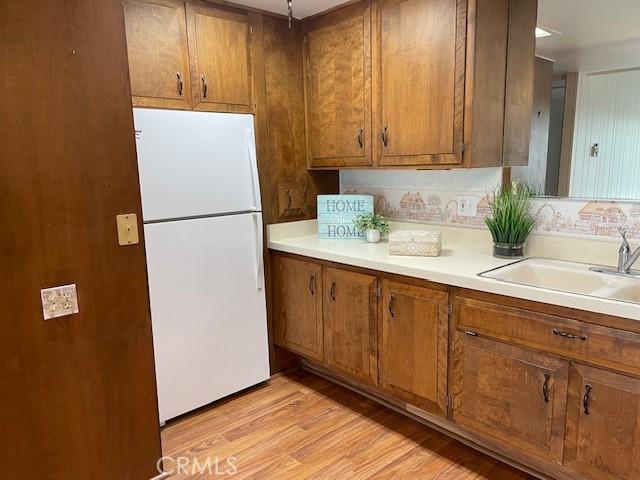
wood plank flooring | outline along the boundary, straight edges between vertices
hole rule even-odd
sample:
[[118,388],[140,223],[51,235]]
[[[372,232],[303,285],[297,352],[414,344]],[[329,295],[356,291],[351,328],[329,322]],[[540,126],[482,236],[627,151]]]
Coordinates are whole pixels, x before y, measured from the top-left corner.
[[170,423],[162,431],[163,456],[171,458],[165,460],[165,470],[174,472],[170,479],[209,479],[214,478],[287,480],[316,479],[354,479],[523,480],[531,477],[471,449],[444,435],[315,375],[301,372],[286,376],[275,377],[265,384]]

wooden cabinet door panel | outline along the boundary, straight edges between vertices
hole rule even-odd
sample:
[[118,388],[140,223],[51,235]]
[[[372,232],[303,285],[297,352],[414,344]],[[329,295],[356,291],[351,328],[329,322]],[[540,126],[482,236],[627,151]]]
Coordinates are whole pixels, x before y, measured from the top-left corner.
[[326,267],[324,271],[324,302],[323,306],[325,335],[325,363],[327,367],[347,374],[358,380],[373,384],[377,384],[377,280],[375,276],[358,273],[352,271]]
[[380,135],[384,137],[380,148],[382,152],[378,162],[382,165],[410,165],[459,164],[462,160],[466,23],[466,0],[384,0],[380,2],[378,18],[379,95]]
[[141,1],[137,0],[125,0],[124,9],[131,88],[134,106],[149,106],[190,109],[191,105],[191,91],[185,11],[184,3],[170,0]]
[[381,386],[391,394],[422,408],[439,413],[446,413],[448,334],[448,296],[445,292],[401,283],[385,279],[383,283],[383,297],[379,353]]
[[194,95],[194,106],[200,110],[248,112],[252,111],[251,32],[248,15],[227,10],[197,5],[187,4],[187,16],[192,77]]
[[306,98],[306,114],[310,165],[314,167],[365,165],[371,165],[370,146],[371,99],[370,94],[371,62],[370,37],[370,7],[363,3],[323,17],[307,25],[305,34]]
[[581,365],[572,365],[569,386],[564,464],[584,478],[595,480],[635,480],[640,478],[640,380],[602,370]]
[[453,421],[480,435],[494,439],[504,446],[557,463],[562,461],[568,377],[568,362],[552,357],[457,332],[454,339],[452,391],[453,397]]
[[276,344],[304,356],[323,361],[322,289],[322,267],[315,263],[276,255],[274,263],[275,282],[274,289],[274,339]]

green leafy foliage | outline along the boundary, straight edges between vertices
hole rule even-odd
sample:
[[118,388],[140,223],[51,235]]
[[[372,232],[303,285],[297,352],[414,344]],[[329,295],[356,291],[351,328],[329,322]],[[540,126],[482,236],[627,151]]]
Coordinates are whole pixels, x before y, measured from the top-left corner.
[[374,214],[361,214],[354,218],[353,222],[356,229],[360,232],[364,233],[370,230],[376,230],[383,234],[389,233],[390,229],[390,225],[388,221],[383,216]]
[[536,196],[536,190],[532,187],[522,184],[514,183],[510,185],[505,185],[493,192],[490,202],[492,215],[485,218],[485,222],[491,233],[495,243],[514,245],[523,244],[533,228],[534,220],[530,212],[532,197]]

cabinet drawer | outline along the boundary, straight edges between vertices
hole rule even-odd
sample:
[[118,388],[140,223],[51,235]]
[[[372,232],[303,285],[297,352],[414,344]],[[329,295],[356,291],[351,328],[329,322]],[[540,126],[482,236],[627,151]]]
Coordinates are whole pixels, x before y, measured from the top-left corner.
[[456,327],[459,331],[472,333],[506,342],[605,367],[640,375],[640,334],[594,325],[563,317],[537,313],[527,310],[462,297],[458,297],[455,302]]

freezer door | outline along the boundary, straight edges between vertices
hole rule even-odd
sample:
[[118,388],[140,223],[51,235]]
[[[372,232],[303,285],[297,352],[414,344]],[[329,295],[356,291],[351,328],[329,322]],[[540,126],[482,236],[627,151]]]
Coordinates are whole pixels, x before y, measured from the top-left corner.
[[149,221],[261,210],[254,137],[253,115],[134,108],[138,160],[144,221]]
[[269,366],[262,252],[262,223],[260,214],[238,215],[157,223],[145,225],[147,258],[160,417],[162,422],[268,379],[270,372]]

